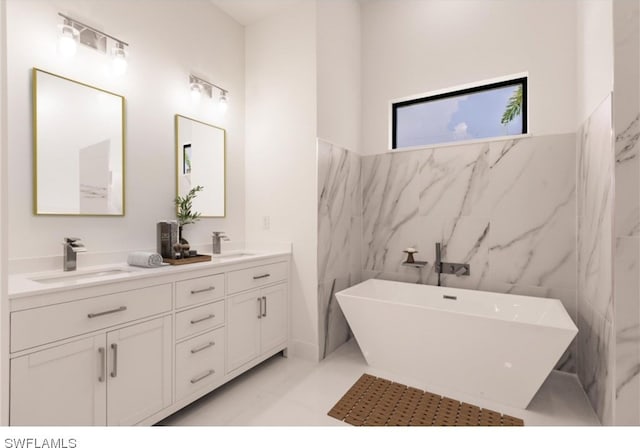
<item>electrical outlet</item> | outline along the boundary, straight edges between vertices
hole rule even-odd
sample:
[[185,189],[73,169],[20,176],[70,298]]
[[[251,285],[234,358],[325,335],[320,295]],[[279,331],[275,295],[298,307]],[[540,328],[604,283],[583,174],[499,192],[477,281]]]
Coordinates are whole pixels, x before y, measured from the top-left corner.
[[268,216],[263,216],[262,219],[262,229],[265,230],[269,230],[270,228],[270,217]]

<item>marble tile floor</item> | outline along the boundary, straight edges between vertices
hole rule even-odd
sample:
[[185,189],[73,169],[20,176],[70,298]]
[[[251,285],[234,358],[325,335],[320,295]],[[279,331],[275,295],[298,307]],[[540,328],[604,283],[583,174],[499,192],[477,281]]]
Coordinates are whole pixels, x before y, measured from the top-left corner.
[[526,426],[566,426],[599,425],[598,419],[592,409],[575,375],[553,371],[526,410],[516,409],[458,394],[454,392],[418,384],[411,380],[373,369],[367,365],[355,341],[351,339],[318,364],[295,358],[287,358],[277,355],[160,422],[159,425],[174,426],[341,426],[349,425],[325,415],[335,403],[364,372],[444,395],[524,419]]

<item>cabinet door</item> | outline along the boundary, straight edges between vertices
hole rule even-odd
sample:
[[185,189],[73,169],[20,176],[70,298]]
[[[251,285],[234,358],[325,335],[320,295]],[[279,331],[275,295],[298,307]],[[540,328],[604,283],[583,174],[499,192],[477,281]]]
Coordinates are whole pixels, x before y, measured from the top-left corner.
[[49,426],[71,426],[106,425],[106,384],[105,335],[95,336],[19,357],[11,360],[10,389],[10,425]]
[[227,373],[239,367],[260,355],[260,322],[261,316],[260,295],[259,291],[253,291],[228,298],[227,315]]
[[171,316],[160,318],[107,333],[108,375],[107,401],[108,405],[107,425],[133,425],[170,405],[172,401],[171,374],[171,355],[172,351]]
[[261,354],[280,345],[286,342],[288,329],[287,324],[287,290],[285,285],[277,285],[260,290],[264,300],[263,309],[263,313],[261,321]]

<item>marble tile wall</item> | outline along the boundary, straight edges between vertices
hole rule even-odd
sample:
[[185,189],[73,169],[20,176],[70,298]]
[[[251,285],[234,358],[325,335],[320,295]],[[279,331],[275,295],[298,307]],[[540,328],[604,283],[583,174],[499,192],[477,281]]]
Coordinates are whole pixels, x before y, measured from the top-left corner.
[[616,350],[615,383],[616,392],[615,425],[640,425],[640,262],[640,166],[638,140],[640,136],[640,9],[637,1],[613,2],[614,38],[614,107],[613,111],[615,134],[615,221],[614,229],[615,244],[614,267],[615,337]]
[[350,338],[350,331],[348,325],[336,300],[335,293],[360,281],[361,273],[362,200],[360,182],[360,155],[318,139],[317,145],[318,167],[318,302],[320,357],[322,359]]
[[612,100],[609,95],[600,105],[580,129],[578,147],[578,206],[577,210],[578,284],[578,338],[577,373],[591,403],[602,423],[609,425],[614,423],[615,371],[615,351],[613,281],[613,235],[614,155],[612,133]]
[[[441,276],[445,286],[559,298],[577,323],[576,292],[576,181],[575,134],[524,138],[479,144],[472,144],[362,157],[363,232],[362,254],[363,278],[378,278],[432,284],[436,284],[437,278],[433,270],[435,242],[441,242],[443,259],[452,262],[469,263],[471,275],[467,277]],[[430,262],[425,270],[401,266],[405,254],[401,251],[408,247],[418,248],[416,259]],[[571,372],[575,372],[575,345],[572,345],[556,367]]]

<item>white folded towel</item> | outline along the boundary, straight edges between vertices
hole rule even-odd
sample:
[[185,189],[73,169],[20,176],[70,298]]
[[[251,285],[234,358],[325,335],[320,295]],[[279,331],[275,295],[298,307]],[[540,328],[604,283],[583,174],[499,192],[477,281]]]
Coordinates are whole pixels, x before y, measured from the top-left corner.
[[157,253],[153,252],[137,251],[128,254],[127,262],[129,265],[143,267],[158,267],[163,265],[163,259],[161,255]]

